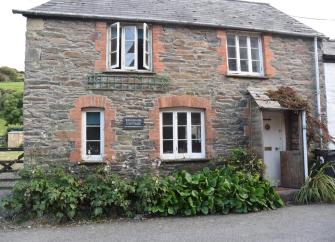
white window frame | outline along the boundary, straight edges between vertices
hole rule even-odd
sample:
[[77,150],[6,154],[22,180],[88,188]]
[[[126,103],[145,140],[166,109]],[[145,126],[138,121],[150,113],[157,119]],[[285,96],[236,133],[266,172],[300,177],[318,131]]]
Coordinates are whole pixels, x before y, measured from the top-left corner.
[[[152,32],[150,29],[148,24],[144,23],[141,25],[134,23],[135,24],[127,23],[123,24],[119,22],[116,22],[108,26],[107,37],[107,44],[106,48],[107,52],[106,57],[107,58],[106,62],[108,71],[117,72],[122,72],[126,71],[133,72],[148,72],[152,71]],[[135,63],[134,67],[125,67],[125,34],[124,27],[136,27],[135,36]],[[118,49],[117,50],[117,62],[115,65],[111,65],[111,38],[112,40],[111,32],[111,28],[116,25],[118,31],[117,45]],[[138,69],[138,29],[140,29],[143,28],[143,69]],[[146,61],[145,57],[145,53],[149,53],[149,59]],[[148,51],[144,41],[148,41],[149,46]],[[148,36],[149,37],[147,40],[147,32],[149,33]],[[119,47],[121,43],[121,48]]]
[[[230,35],[235,37],[235,47],[236,55],[237,67],[237,71],[233,71],[229,70],[229,60],[228,41],[228,37],[227,40],[226,46],[227,60],[228,74],[237,75],[241,75],[260,76],[264,76],[264,70],[263,49],[261,36],[257,35],[252,35],[244,33],[228,33],[227,36]],[[247,37],[248,62],[248,72],[242,71],[241,70],[240,55],[239,36],[243,36]],[[252,37],[257,37],[258,39],[259,60],[260,62],[260,72],[253,72],[252,69],[252,62],[251,47],[251,43],[250,38]]]
[[[143,25],[143,67],[148,70],[150,69],[150,51],[151,50],[147,49],[147,41],[148,43],[148,48],[150,48],[150,37],[148,25],[145,22]],[[146,54],[148,54],[148,59],[146,58]],[[148,39],[147,37],[148,34]]]
[[[122,45],[121,52],[121,69],[126,70],[137,70],[138,68],[138,30],[137,26],[133,25],[122,26],[122,36],[121,41]],[[134,34],[134,66],[132,67],[127,67],[125,63],[125,40],[125,32],[126,28],[133,28],[135,29]]]
[[[104,111],[100,109],[89,108],[82,111],[82,146],[81,150],[82,158],[85,162],[101,162],[103,161],[104,151]],[[87,138],[86,129],[86,114],[89,112],[99,112],[100,114],[100,155],[87,155],[87,150],[86,141],[87,143],[86,136]]]
[[[168,109],[164,109],[160,110],[160,156],[162,160],[184,160],[201,159],[205,159],[206,155],[205,147],[205,111],[201,109],[187,108],[170,108]],[[163,113],[173,113],[173,154],[164,154],[163,151]],[[177,117],[177,113],[181,113],[187,113],[187,147],[188,153],[178,153],[178,132]],[[192,136],[191,113],[201,113],[201,153],[191,153],[192,147]]]
[[[107,50],[107,55],[106,55],[108,66],[113,69],[114,68],[119,68],[120,64],[120,57],[119,59],[120,53],[120,37],[119,39],[120,33],[120,22],[117,22],[113,24],[108,28],[107,39],[108,39]],[[111,46],[111,42],[114,37],[113,35],[112,37],[112,33],[111,29],[114,27],[116,27],[117,31],[117,37],[114,39],[117,39],[117,47],[116,51],[112,51]],[[116,60],[116,64],[114,65],[111,64],[111,56],[113,52],[116,52],[117,57]]]

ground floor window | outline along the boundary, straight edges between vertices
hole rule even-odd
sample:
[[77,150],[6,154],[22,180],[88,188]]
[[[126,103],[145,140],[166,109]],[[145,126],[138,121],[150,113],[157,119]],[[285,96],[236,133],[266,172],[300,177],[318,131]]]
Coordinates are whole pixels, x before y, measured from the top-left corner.
[[205,158],[205,140],[204,117],[204,113],[202,110],[194,109],[167,109],[161,111],[160,115],[161,129],[161,151],[160,151],[162,159],[198,159]]
[[83,126],[82,132],[83,136],[82,141],[82,156],[83,160],[88,161],[102,161],[104,142],[104,114],[102,110],[90,109],[86,109],[82,114],[82,128]]

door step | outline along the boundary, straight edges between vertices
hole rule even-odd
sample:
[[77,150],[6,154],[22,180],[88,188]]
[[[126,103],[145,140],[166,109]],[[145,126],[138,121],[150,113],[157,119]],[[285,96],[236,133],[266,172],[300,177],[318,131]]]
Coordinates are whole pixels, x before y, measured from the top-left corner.
[[299,190],[299,189],[288,188],[278,187],[276,189],[277,192],[285,203],[286,204],[292,203],[294,202],[294,198],[296,194]]

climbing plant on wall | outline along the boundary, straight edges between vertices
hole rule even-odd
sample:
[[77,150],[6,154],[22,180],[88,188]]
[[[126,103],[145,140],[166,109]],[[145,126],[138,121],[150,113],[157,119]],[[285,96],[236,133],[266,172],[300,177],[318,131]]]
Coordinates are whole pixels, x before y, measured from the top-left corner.
[[266,93],[272,100],[277,101],[284,107],[291,109],[302,110],[306,110],[307,128],[308,143],[309,145],[314,142],[318,143],[322,137],[323,142],[327,143],[330,142],[335,143],[335,138],[331,136],[328,129],[327,124],[317,118],[313,116],[311,107],[308,101],[304,98],[298,94],[296,90],[290,87],[283,86],[274,91],[270,90]]

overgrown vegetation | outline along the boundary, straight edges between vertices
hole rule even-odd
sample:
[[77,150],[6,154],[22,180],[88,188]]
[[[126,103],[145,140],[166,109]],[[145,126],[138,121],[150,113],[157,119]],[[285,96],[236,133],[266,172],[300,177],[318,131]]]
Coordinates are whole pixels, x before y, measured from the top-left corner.
[[124,216],[129,216],[139,213],[158,215],[179,215],[188,216],[200,214],[231,213],[244,213],[277,208],[283,206],[283,201],[267,181],[261,179],[259,174],[243,171],[236,167],[225,165],[220,168],[212,169],[206,169],[193,173],[182,171],[165,176],[157,176],[149,175],[135,179],[126,179],[112,174],[107,167],[97,169],[95,172],[80,172],[58,167],[43,167],[39,166],[25,169],[21,172],[23,179],[16,184],[11,194],[3,199],[2,205],[13,218],[42,218],[46,217],[58,221],[72,220],[80,217],[99,218],[113,215]]
[[335,202],[335,179],[325,173],[326,169],[333,168],[333,164],[329,162],[322,164],[319,162],[314,162],[311,168],[309,176],[306,181],[303,187],[300,189],[295,198],[296,202],[306,204],[316,202],[322,202],[331,203]]
[[[335,143],[335,139],[330,134],[326,123],[322,122],[318,118],[314,117],[311,111],[311,107],[308,101],[299,95],[293,88],[284,86],[279,88],[275,91],[268,91],[268,96],[273,100],[277,101],[284,107],[291,109],[302,110],[306,111],[307,126],[307,130],[308,142],[310,145],[311,141],[318,143],[322,137],[323,142],[331,142]],[[320,129],[322,131],[320,134]]]
[[240,148],[235,148],[231,150],[230,151],[228,157],[225,157],[219,158],[225,165],[229,165],[235,167],[237,170],[252,174],[253,175],[263,175],[265,170],[265,165],[263,160],[258,158],[256,152],[255,154],[252,150],[248,150]]

